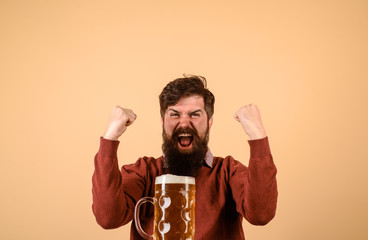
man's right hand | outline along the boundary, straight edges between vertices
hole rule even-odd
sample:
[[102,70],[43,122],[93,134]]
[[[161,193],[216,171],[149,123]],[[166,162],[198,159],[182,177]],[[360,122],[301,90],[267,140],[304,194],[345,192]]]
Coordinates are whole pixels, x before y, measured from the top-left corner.
[[113,109],[104,135],[103,138],[110,140],[118,140],[118,139],[126,130],[128,126],[132,124],[135,120],[137,116],[136,115],[132,110],[128,109],[122,108],[119,106],[115,106]]

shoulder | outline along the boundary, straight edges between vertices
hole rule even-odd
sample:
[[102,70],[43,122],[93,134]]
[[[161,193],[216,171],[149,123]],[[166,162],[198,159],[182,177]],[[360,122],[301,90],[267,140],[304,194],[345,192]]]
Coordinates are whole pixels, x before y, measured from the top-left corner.
[[157,158],[151,157],[140,157],[135,163],[122,165],[121,172],[125,179],[140,179],[145,182],[149,183],[154,181],[155,177],[161,175],[163,170],[163,158],[161,157]]
[[247,170],[247,167],[243,164],[230,155],[229,155],[225,157],[214,157],[213,167],[214,171],[218,171],[222,172],[224,171],[230,174],[230,175],[237,171],[242,170]]
[[162,156],[157,158],[144,156],[144,157],[137,158],[139,159],[134,163],[128,164],[123,165],[123,168],[128,169],[128,168],[145,169],[162,169],[163,165],[163,158]]
[[214,160],[213,165],[214,166],[226,167],[240,164],[243,165],[243,164],[230,155],[223,157],[214,156]]

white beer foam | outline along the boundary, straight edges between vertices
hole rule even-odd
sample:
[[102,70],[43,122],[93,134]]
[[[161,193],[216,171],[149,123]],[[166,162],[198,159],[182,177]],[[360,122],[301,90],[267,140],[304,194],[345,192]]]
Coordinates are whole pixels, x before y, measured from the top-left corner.
[[163,175],[156,177],[155,182],[155,184],[190,184],[195,185],[195,179],[194,177],[186,176],[179,176],[170,174],[167,174]]

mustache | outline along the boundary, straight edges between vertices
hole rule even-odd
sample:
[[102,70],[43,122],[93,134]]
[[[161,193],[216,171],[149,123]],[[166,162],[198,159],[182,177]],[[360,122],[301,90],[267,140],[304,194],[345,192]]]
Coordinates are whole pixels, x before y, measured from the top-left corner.
[[199,138],[199,136],[197,130],[194,128],[186,127],[182,128],[184,127],[179,127],[175,129],[172,135],[172,138],[178,138],[180,134],[187,133],[185,134],[190,134],[195,138]]

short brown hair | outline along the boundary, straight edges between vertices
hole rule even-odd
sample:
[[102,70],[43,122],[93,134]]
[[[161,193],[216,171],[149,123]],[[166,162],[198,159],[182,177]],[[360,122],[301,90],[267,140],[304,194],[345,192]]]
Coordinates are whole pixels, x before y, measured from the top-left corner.
[[202,97],[204,101],[204,107],[207,114],[208,120],[212,117],[214,113],[214,106],[215,98],[213,94],[207,89],[207,82],[205,78],[201,76],[191,75],[185,75],[185,73],[183,78],[178,78],[168,83],[162,91],[159,96],[160,106],[160,113],[162,118],[164,118],[164,115],[168,107],[176,104],[181,98],[190,96],[197,95]]

